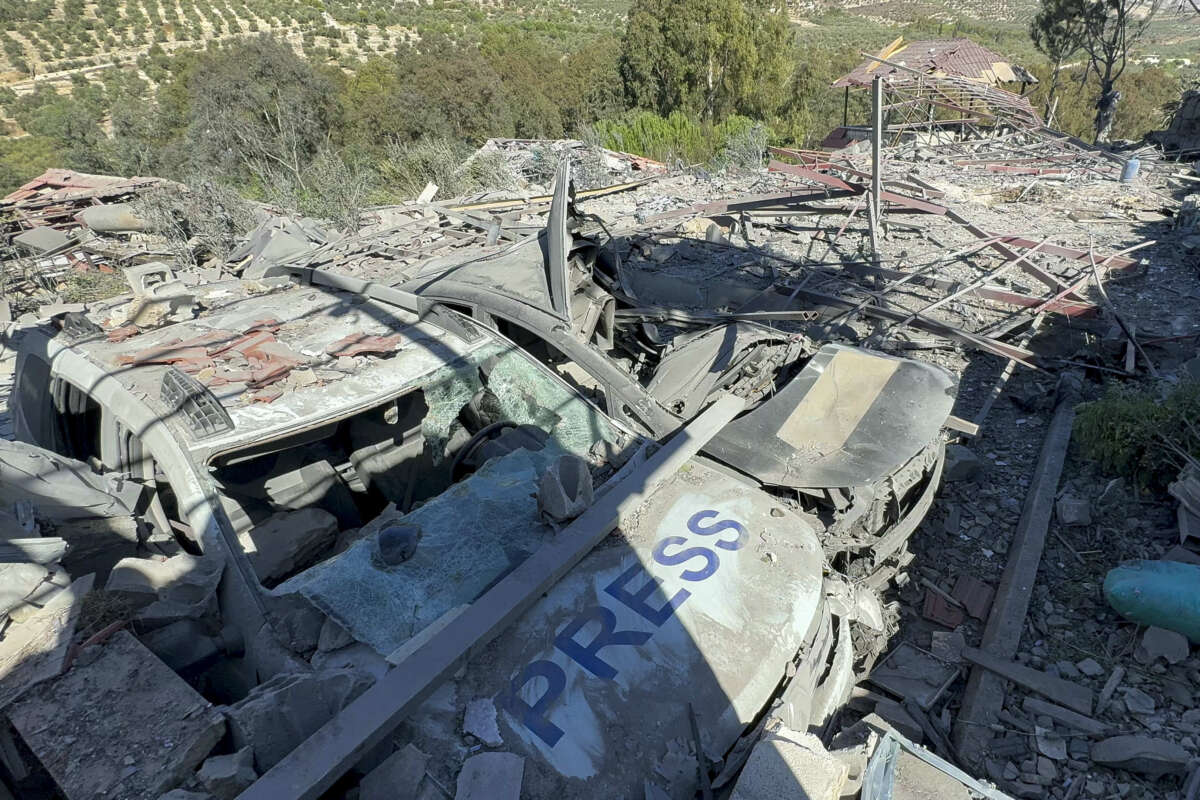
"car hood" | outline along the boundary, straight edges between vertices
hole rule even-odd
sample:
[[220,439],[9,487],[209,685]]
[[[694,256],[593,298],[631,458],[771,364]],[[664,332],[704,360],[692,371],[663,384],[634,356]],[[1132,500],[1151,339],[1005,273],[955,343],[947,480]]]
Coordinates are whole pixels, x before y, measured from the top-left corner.
[[953,406],[958,383],[950,373],[925,363],[835,344],[824,345],[802,370],[775,395],[733,421],[709,443],[704,452],[768,484],[800,488],[846,488],[868,484],[894,472],[937,436]]
[[433,772],[444,758],[452,776],[463,753],[462,725],[471,726],[480,704],[502,749],[525,757],[522,798],[650,797],[649,783],[674,790],[674,797],[693,796],[698,777],[690,755],[689,704],[710,761],[723,757],[770,703],[823,610],[823,551],[812,527],[761,490],[696,460],[690,462],[651,496],[636,516],[582,561],[422,707],[411,723],[417,747],[430,755]]

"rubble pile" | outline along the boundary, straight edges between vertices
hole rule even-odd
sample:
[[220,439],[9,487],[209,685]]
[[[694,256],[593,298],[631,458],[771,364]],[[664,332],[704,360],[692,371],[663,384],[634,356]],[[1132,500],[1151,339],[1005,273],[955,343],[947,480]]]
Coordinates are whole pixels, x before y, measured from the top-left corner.
[[[1002,90],[893,67],[891,90],[914,106],[950,92],[974,115],[954,137],[899,120],[877,163],[862,144],[821,151],[777,149],[763,171],[668,174],[652,163],[604,151],[595,176],[557,161],[584,151],[582,142],[489,141],[528,182],[520,196],[420,200],[370,210],[360,231],[338,233],[320,221],[271,213],[222,255],[196,241],[185,259],[141,225],[128,204],[155,181],[49,173],[6,200],[6,291],[19,319],[6,325],[0,369],[17,375],[7,406],[18,441],[0,441],[0,784],[16,798],[384,798],[702,797],[1193,798],[1200,787],[1196,573],[1200,568],[1200,472],[1185,458],[1167,495],[1103,472],[1071,442],[1076,409],[1113,381],[1164,387],[1193,380],[1200,323],[1190,182],[1164,161],[1129,176],[1125,158],[1063,138]],[[113,297],[67,302],[62,276],[110,270],[128,283]]]

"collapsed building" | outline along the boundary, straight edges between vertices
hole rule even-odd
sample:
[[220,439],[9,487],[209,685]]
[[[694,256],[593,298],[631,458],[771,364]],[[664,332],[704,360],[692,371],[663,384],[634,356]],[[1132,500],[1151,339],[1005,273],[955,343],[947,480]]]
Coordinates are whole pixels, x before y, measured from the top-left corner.
[[[1056,374],[1154,374],[1183,359],[1170,332],[1138,337],[1098,286],[1141,273],[1150,240],[1125,235],[1130,225],[1180,224],[1186,215],[1142,183],[1120,184],[1121,159],[1051,131],[1017,94],[948,74],[915,74],[892,53],[878,148],[775,149],[765,172],[699,178],[609,154],[610,185],[590,186],[559,163],[546,186],[544,153],[579,152],[571,141],[526,159],[526,142],[495,142],[546,194],[420,201],[368,211],[361,230],[341,234],[316,221],[268,214],[227,252],[200,249],[186,262],[127,204],[153,183],[51,172],[4,201],[11,317],[3,344],[16,380],[6,406],[17,442],[0,442],[5,627],[0,642],[0,778],[16,797],[280,798],[832,797],[1090,796],[1096,764],[1167,776],[1184,770],[1173,741],[1114,742],[1112,715],[1078,680],[1015,660],[1038,561],[1058,478],[1077,378]],[[1018,370],[1055,377],[1038,397],[1013,398],[1056,414],[1010,557],[960,574],[948,590],[912,544],[929,518],[961,535],[934,497],[982,468],[969,450]],[[115,297],[63,303],[64,276],[117,274],[129,284]],[[1015,230],[1005,207],[1041,197],[1065,213]],[[1000,675],[1031,694],[1006,701]],[[920,647],[901,632],[933,623]]]

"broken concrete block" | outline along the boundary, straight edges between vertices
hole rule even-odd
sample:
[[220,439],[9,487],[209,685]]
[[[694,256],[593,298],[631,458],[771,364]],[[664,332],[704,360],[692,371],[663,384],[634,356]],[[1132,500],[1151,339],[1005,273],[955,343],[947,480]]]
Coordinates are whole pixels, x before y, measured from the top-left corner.
[[1190,653],[1190,646],[1186,637],[1177,632],[1153,626],[1146,629],[1135,655],[1141,663],[1151,664],[1160,657],[1166,660],[1170,664],[1176,664],[1186,659]]
[[947,482],[953,482],[970,480],[977,476],[982,469],[982,463],[978,456],[966,446],[955,444],[946,446],[946,456],[943,471],[943,480]]
[[104,591],[121,593],[136,603],[144,606],[137,616],[139,620],[150,625],[162,625],[182,619],[197,618],[216,612],[215,594],[224,566],[224,559],[214,555],[198,557],[187,554],[181,554],[168,558],[124,558],[117,562],[110,573]]
[[225,733],[225,723],[220,713],[127,632],[118,630],[106,643],[88,647],[67,672],[29,692],[8,710],[11,722],[69,800],[91,800],[98,797],[127,798],[156,797],[187,779]]
[[593,502],[594,490],[592,477],[586,461],[578,456],[568,454],[560,457],[541,475],[537,494],[539,514],[544,521],[560,524],[567,522],[582,514]]
[[93,583],[93,575],[86,575],[72,583],[68,589],[55,595],[37,612],[21,623],[10,625],[0,643],[0,711],[30,688],[59,674],[61,670],[72,640],[84,596],[90,591]]
[[234,746],[238,748],[250,747],[253,751],[255,768],[261,773],[265,772],[370,686],[373,682],[371,676],[358,670],[341,669],[303,674],[287,674],[277,675],[254,689],[249,695],[226,709]]
[[463,725],[464,733],[474,736],[490,747],[499,747],[504,744],[497,723],[497,712],[494,701],[489,698],[480,698],[469,702],[466,706]]
[[1092,523],[1090,504],[1084,499],[1068,494],[1058,499],[1056,506],[1056,517],[1061,524],[1068,526],[1084,526]]
[[253,753],[249,747],[245,747],[232,754],[214,756],[207,759],[198,771],[197,776],[201,783],[219,800],[232,800],[259,777],[253,768]]
[[297,511],[277,513],[260,524],[238,534],[239,541],[244,549],[260,580],[264,582],[282,579],[306,564],[311,563],[320,552],[334,543],[338,529],[337,517],[320,508],[305,508]]
[[327,652],[337,650],[348,646],[356,641],[344,628],[331,618],[326,618],[321,628],[318,638],[317,649],[321,652]]
[[730,800],[794,800],[801,797],[810,800],[837,800],[841,795],[847,779],[848,771],[844,763],[827,752],[817,737],[808,733],[799,733],[783,727],[765,736],[754,748],[736,784]]
[[1186,771],[1190,756],[1184,748],[1167,740],[1135,735],[1123,735],[1109,738],[1093,744],[1091,751],[1091,760],[1099,764],[1153,776],[1169,773],[1182,773]]
[[1154,712],[1157,704],[1153,696],[1137,688],[1130,687],[1122,690],[1126,707],[1131,713],[1146,714],[1150,714]]
[[524,768],[524,758],[515,754],[504,752],[484,752],[473,756],[465,761],[458,777],[455,800],[520,800]]
[[425,774],[428,756],[410,743],[390,756],[381,764],[365,776],[359,784],[359,800],[394,800],[398,798],[415,797],[419,786]]

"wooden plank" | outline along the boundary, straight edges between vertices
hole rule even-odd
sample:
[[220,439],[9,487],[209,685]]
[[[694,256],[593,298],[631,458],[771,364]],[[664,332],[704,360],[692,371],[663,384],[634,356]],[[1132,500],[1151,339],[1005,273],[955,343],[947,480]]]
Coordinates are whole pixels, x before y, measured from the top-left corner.
[[1091,714],[1093,705],[1093,693],[1089,688],[1073,682],[1065,680],[973,647],[965,647],[962,656],[973,663],[1040,694],[1053,699],[1082,714]]
[[1023,701],[1023,709],[1032,716],[1045,715],[1069,727],[1097,736],[1103,736],[1108,734],[1111,727],[1100,721],[1055,704],[1028,695]]
[[[1066,390],[1060,400],[1044,439],[1042,451],[1033,473],[1029,492],[1009,550],[1009,555],[981,642],[981,649],[997,660],[1012,659],[1017,651],[1042,555],[1075,416],[1076,391]],[[1005,696],[1002,678],[996,673],[977,668],[969,676],[954,731],[955,745],[965,761],[973,766],[981,765],[983,752],[993,736],[988,726],[996,722]],[[1089,707],[1080,713],[1091,713]]]
[[239,795],[239,800],[314,800],[413,712],[465,659],[499,635],[620,524],[631,515],[744,408],[744,399],[725,394],[681,430],[644,463],[633,468],[580,516],[415,651]]

